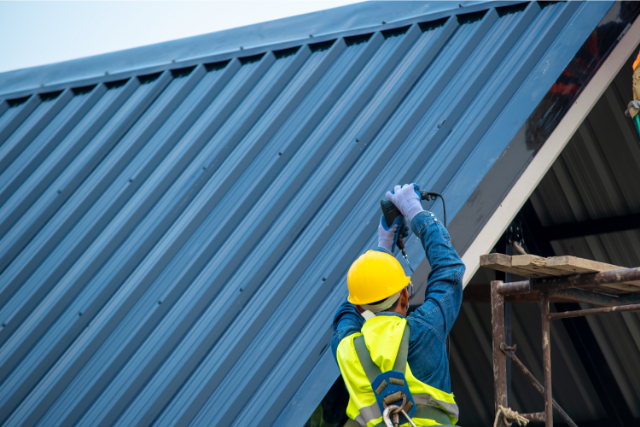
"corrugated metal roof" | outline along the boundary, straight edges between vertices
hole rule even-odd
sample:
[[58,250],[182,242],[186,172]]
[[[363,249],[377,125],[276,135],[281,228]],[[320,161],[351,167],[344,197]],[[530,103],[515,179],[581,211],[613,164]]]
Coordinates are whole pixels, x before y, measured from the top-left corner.
[[[379,198],[392,183],[414,181],[446,195],[449,218],[454,218],[562,70],[610,7],[611,3],[533,3],[497,8],[490,4],[469,14],[424,16],[419,22],[397,28],[384,27],[286,47],[268,47],[219,62],[172,66],[154,73],[87,86],[85,80],[60,91],[0,102],[0,199],[0,367],[0,414],[3,425],[272,425],[301,384],[327,351],[332,313],[346,295],[345,273],[353,258],[374,244]],[[329,375],[315,380],[328,389],[336,377]],[[308,415],[319,401],[304,402]],[[412,261],[419,264],[425,257],[412,254]]]

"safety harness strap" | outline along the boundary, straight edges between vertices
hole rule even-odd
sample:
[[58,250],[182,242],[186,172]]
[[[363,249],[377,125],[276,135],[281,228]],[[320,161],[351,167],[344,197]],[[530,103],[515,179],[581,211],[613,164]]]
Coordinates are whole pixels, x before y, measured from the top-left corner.
[[409,343],[410,332],[410,328],[408,322],[407,322],[405,327],[399,348],[396,358],[394,363],[393,370],[405,373],[408,355]]
[[[377,376],[381,374],[381,370],[373,361],[369,350],[366,346],[363,335],[354,338],[354,348],[367,377],[370,382],[373,383]],[[405,373],[409,347],[410,329],[408,322],[405,327],[397,355],[392,370]]]
[[349,418],[344,426],[345,427],[360,427],[360,423],[354,420]]
[[413,418],[417,418],[434,420],[440,424],[445,425],[452,425],[451,421],[447,413],[442,409],[427,405],[417,404],[417,411]]
[[354,338],[354,347],[357,355],[370,383],[373,383],[376,378],[381,372],[380,368],[373,362],[370,352],[366,346],[363,335]]

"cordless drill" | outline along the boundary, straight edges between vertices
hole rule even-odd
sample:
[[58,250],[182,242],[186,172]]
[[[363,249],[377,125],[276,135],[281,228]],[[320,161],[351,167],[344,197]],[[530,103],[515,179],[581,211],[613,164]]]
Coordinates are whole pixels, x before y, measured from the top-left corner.
[[[396,218],[402,215],[398,209],[392,202],[385,198],[380,201],[381,209],[387,225],[391,225]],[[446,211],[445,201],[442,195],[438,193],[425,191],[421,191],[420,187],[416,187],[416,191],[420,194],[422,200],[428,200],[435,201],[439,196],[442,200],[444,213],[444,225],[447,226]],[[409,262],[405,249],[404,238],[408,236],[408,228],[406,224],[400,230],[396,244],[400,250],[401,249],[403,256],[412,272],[414,272]]]

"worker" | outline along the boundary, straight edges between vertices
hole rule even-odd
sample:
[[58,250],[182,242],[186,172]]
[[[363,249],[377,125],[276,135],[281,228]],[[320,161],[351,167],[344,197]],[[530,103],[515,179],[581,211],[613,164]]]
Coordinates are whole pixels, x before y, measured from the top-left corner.
[[640,118],[638,114],[640,110],[640,52],[632,65],[633,72],[632,83],[632,92],[633,100],[629,102],[628,107],[625,113],[627,116],[631,117],[634,122],[637,132],[640,139]]
[[[432,212],[423,210],[420,196],[414,183],[396,187],[385,195],[402,213],[390,226],[382,216],[378,229],[378,248],[361,255],[351,266],[348,272],[349,297],[338,309],[333,322],[332,348],[350,396],[347,408],[348,424],[356,426],[384,426],[382,411],[370,380],[372,373],[367,371],[384,372],[401,369],[418,412],[411,417],[416,425],[423,426],[456,424],[459,411],[452,394],[447,352],[445,343],[461,307],[463,292],[462,279],[466,268],[451,243],[448,232]],[[412,230],[421,241],[431,268],[423,304],[407,316],[413,286],[393,254],[398,236],[402,232],[404,219],[410,224]],[[400,425],[409,426],[408,421],[403,417]]]
[[577,95],[596,69],[601,57],[598,47],[598,30],[596,29],[590,35],[564,70],[527,120],[525,135],[527,148],[533,150],[539,150],[570,107]]
[[[589,36],[535,109],[526,122],[525,139],[527,149],[534,150],[540,149],[573,104],[580,92],[594,75],[596,71],[617,43],[619,39],[636,19],[640,10],[640,2],[628,1],[615,2],[607,14]],[[633,118],[639,108],[629,108],[627,114]],[[634,100],[640,101],[636,96],[637,92],[634,88]],[[637,119],[633,121],[639,123]]]

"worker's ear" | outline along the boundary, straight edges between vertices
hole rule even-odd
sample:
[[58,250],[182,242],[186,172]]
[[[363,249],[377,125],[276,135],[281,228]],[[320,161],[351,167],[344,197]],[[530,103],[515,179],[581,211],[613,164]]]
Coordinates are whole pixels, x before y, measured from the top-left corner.
[[409,292],[407,288],[404,288],[400,296],[400,303],[403,308],[407,308],[409,303]]
[[355,305],[356,308],[358,312],[362,314],[365,310],[359,305]]

